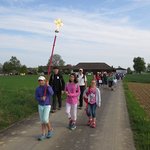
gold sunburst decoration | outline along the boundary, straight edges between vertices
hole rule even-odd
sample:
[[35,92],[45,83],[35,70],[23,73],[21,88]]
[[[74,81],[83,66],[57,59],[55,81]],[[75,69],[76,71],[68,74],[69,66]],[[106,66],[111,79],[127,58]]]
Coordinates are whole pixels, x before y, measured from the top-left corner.
[[60,29],[63,25],[63,23],[61,19],[56,19],[54,22],[56,26],[56,28],[55,32],[58,33]]

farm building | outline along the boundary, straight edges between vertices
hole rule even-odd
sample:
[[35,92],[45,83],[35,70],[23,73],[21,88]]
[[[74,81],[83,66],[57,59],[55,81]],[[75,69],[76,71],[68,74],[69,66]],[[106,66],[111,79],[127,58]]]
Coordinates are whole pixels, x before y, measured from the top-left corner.
[[127,69],[126,69],[119,67],[117,68],[116,69],[116,73],[121,74],[126,74],[127,73]]
[[[97,72],[104,72],[104,71],[108,72],[115,71],[115,69],[114,68],[109,66],[108,64],[104,63],[96,63],[90,62],[86,63],[88,62],[84,63],[85,62],[81,63],[76,64],[78,65],[73,66],[69,65],[63,66],[59,66],[57,67],[61,70],[60,71],[66,74],[73,72],[79,72],[77,71],[81,68],[83,68],[84,72],[87,73],[87,72],[90,73],[91,73],[91,72],[95,74]],[[43,72],[45,74],[47,74],[47,66],[40,66],[41,70],[40,68],[41,72]],[[52,68],[50,69],[53,69],[53,65]]]
[[77,65],[73,67],[73,71],[76,72],[81,68],[83,68],[84,72],[93,72],[95,74],[97,72],[104,72],[104,71],[108,72],[115,71],[115,69],[114,68],[109,66],[109,65],[105,63],[101,63],[100,61],[100,63],[96,62],[81,62],[83,63],[78,63]]

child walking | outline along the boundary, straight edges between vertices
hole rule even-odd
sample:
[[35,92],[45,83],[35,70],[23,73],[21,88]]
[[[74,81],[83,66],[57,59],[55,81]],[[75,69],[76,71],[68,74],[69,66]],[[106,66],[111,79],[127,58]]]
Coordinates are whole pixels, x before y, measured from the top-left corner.
[[[51,107],[50,101],[51,101],[50,97],[52,96],[54,92],[53,91],[51,87],[51,85],[50,87],[47,81],[46,83],[46,80],[44,76],[40,76],[38,79],[39,86],[36,89],[35,93],[35,97],[38,102],[38,110],[41,123],[42,132],[41,136],[39,136],[38,140],[43,140],[47,138],[51,138],[53,134],[53,130],[49,120],[49,118]],[[44,92],[47,87],[47,91],[45,96],[44,93],[46,92]],[[46,135],[46,129],[48,129],[48,133]]]
[[69,82],[67,83],[65,88],[65,92],[67,96],[66,103],[66,112],[68,116],[69,122],[69,129],[73,130],[76,129],[77,112],[77,110],[78,97],[80,94],[80,88],[78,84],[77,83],[77,79],[75,74],[73,72],[70,76]]
[[96,87],[96,80],[92,80],[91,83],[91,85],[87,88],[86,89],[84,92],[83,96],[84,98],[84,100],[87,104],[87,115],[89,118],[87,125],[93,128],[96,128],[96,109],[97,105],[99,108],[101,105],[101,97],[99,88]]

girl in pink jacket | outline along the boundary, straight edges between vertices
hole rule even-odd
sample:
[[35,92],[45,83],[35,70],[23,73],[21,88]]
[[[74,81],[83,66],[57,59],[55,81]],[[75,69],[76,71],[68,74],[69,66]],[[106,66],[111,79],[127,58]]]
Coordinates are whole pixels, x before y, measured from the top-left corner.
[[73,130],[76,129],[76,125],[77,113],[77,109],[78,97],[80,94],[80,88],[78,84],[77,83],[77,79],[75,74],[73,72],[70,76],[69,82],[67,83],[65,88],[65,92],[67,96],[66,103],[66,112],[68,116],[69,122],[69,129]]

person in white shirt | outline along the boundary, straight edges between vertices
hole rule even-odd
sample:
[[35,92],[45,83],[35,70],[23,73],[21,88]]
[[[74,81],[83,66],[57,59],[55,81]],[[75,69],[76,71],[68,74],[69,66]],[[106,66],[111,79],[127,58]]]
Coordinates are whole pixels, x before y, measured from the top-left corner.
[[83,69],[81,68],[80,67],[79,72],[77,76],[78,80],[78,83],[80,87],[80,91],[79,104],[79,109],[82,109],[83,105],[83,93],[85,89],[87,86],[87,78],[85,74],[83,74]]

